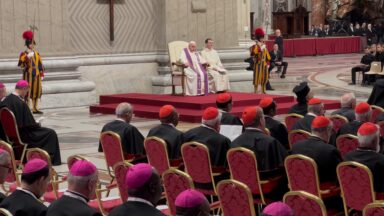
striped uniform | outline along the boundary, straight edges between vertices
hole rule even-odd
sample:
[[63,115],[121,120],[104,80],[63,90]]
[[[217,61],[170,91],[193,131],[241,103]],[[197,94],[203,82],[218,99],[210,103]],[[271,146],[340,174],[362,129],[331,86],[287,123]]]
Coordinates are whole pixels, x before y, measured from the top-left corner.
[[268,81],[269,77],[268,69],[268,65],[271,59],[270,55],[266,47],[262,50],[261,49],[258,45],[255,45],[251,47],[251,54],[254,58],[254,67],[253,82],[255,90],[256,93],[257,91],[258,85],[262,85],[262,92],[265,93],[266,91],[266,85]]
[[22,67],[23,73],[23,79],[27,81],[28,82],[30,87],[29,94],[29,98],[32,99],[33,105],[33,110],[36,111],[37,109],[37,99],[41,98],[42,92],[42,77],[44,77],[44,67],[39,53],[35,50],[32,51],[34,51],[34,55],[32,58],[28,58],[28,52],[26,51],[21,53],[19,57],[19,61],[18,66]]

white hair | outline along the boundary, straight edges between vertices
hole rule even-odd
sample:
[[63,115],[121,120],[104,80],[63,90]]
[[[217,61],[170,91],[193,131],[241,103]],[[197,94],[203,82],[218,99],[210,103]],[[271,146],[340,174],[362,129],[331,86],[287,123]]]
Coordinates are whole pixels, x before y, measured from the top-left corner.
[[221,120],[222,114],[220,111],[218,115],[215,119],[207,120],[202,119],[202,124],[206,125],[207,126],[213,127],[219,122],[220,124]]
[[190,41],[189,44],[193,44],[196,45],[196,42],[194,41]]
[[122,102],[124,103],[120,103],[116,108],[115,112],[117,116],[121,116],[123,115],[132,113],[133,109],[131,105],[132,104],[130,104],[126,102]]
[[88,182],[92,180],[96,180],[98,177],[98,171],[97,171],[92,174],[88,176],[73,176],[70,172],[68,175],[68,184],[73,184],[85,186]]
[[342,107],[353,107],[353,104],[356,104],[356,98],[354,93],[347,93],[343,95],[340,100],[341,106]]
[[368,112],[361,114],[359,114],[355,113],[355,116],[357,121],[366,122],[370,120],[371,114],[372,111],[370,109]]
[[362,147],[373,147],[373,143],[374,144],[376,148],[378,144],[378,143],[374,143],[373,142],[376,138],[377,140],[377,142],[379,142],[380,131],[378,130],[375,134],[369,135],[364,136],[358,133],[357,135],[358,135],[359,146]]

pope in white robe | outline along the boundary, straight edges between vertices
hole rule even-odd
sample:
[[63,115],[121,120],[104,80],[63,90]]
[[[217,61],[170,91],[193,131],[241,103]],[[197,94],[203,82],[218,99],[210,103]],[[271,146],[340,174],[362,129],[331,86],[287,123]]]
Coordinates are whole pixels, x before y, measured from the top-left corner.
[[186,77],[186,85],[185,94],[189,96],[203,95],[207,95],[209,91],[208,80],[208,75],[204,65],[207,64],[206,60],[198,53],[196,47],[197,47],[195,42],[191,41],[187,48],[183,49],[181,53],[179,61],[187,67],[184,70]]
[[214,41],[211,39],[206,39],[205,43],[205,47],[201,54],[206,61],[207,61],[209,65],[208,69],[209,85],[210,92],[214,93],[218,92],[227,91],[230,89],[229,81],[228,77],[227,72],[224,68],[217,52],[213,47]]

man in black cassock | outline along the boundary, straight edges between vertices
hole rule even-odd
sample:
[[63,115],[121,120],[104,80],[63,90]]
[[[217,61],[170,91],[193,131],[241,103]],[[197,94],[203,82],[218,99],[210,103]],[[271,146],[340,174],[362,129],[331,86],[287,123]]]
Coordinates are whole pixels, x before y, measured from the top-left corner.
[[297,98],[297,104],[291,107],[288,113],[290,114],[292,113],[299,114],[303,116],[307,113],[307,103],[312,97],[313,99],[313,92],[311,92],[311,91],[307,83],[308,82],[303,82],[298,85],[294,87],[293,92],[296,94]]
[[361,64],[356,66],[351,69],[351,76],[352,82],[348,84],[351,85],[355,85],[356,83],[356,73],[361,72],[363,76],[362,84],[364,84],[366,81],[367,76],[364,74],[370,70],[370,66],[373,61],[375,60],[375,56],[371,54],[371,51],[369,46],[367,46],[364,51],[365,53],[362,57],[360,62]]
[[4,199],[0,204],[0,208],[6,209],[14,216],[46,216],[47,208],[39,199],[46,191],[50,180],[49,176],[50,172],[48,164],[44,161],[40,159],[32,159],[25,164],[21,177],[21,187],[16,189],[12,194]]
[[29,86],[27,82],[23,80],[19,80],[16,85],[15,92],[7,96],[1,103],[11,110],[15,116],[21,140],[25,143],[28,144],[28,148],[40,148],[46,151],[50,155],[52,162],[53,166],[61,165],[61,157],[58,139],[57,135],[55,131],[49,128],[42,127],[34,118],[28,105],[24,101],[24,99],[27,94],[29,90]]
[[265,121],[262,109],[259,107],[249,107],[244,110],[242,115],[242,119],[245,127],[245,131],[237,138],[231,143],[231,148],[240,147],[244,147],[251,150],[255,153],[257,160],[258,166],[258,170],[262,172],[276,172],[277,170],[284,171],[284,159],[288,154],[286,150],[282,144],[277,140],[271,136],[265,135]]
[[[131,158],[135,156],[141,157],[144,153],[144,137],[139,131],[136,127],[130,124],[133,114],[133,108],[129,103],[123,102],[118,105],[116,109],[116,114],[117,118],[113,121],[106,124],[102,129],[101,133],[105,132],[110,131],[117,133],[120,137],[123,151],[126,158]],[[102,147],[100,142],[98,151],[101,152],[103,151]]]
[[341,108],[331,113],[331,115],[340,115],[346,117],[348,120],[350,122],[355,120],[355,114],[356,100],[355,95],[352,93],[347,93],[342,96],[340,101],[341,105]]
[[164,214],[155,207],[159,201],[161,197],[162,191],[161,180],[159,175],[155,169],[148,164],[141,163],[130,167],[129,171],[126,176],[125,180],[125,184],[128,189],[128,200],[121,205],[115,208],[110,212],[109,216],[127,216],[125,215],[134,216],[164,216]]
[[309,132],[311,132],[311,124],[313,120],[314,120],[316,116],[321,116],[325,114],[324,106],[320,99],[316,98],[312,98],[308,103],[308,113],[301,119],[296,122],[293,127],[293,130],[303,130]]
[[52,203],[49,207],[47,212],[47,216],[101,216],[101,214],[87,205],[90,198],[94,196],[94,195],[98,180],[98,172],[96,166],[90,162],[86,160],[77,160],[72,166],[69,172],[68,177],[68,190],[58,199]]
[[278,71],[276,72],[281,72],[281,67],[283,67],[283,70],[281,75],[280,78],[285,78],[285,76],[288,66],[288,62],[283,61],[283,57],[282,53],[279,49],[279,47],[276,43],[275,45],[274,43],[273,50],[270,51],[271,60],[270,62],[270,66],[268,70],[269,74],[276,66],[278,67]]
[[357,134],[359,138],[359,148],[345,155],[345,161],[354,161],[363,164],[369,168],[373,176],[374,192],[384,192],[384,171],[383,173],[384,167],[384,155],[380,153],[379,154],[380,148],[379,142],[380,138],[380,132],[378,128],[375,124],[369,122],[361,125],[359,129]]
[[216,108],[212,107],[208,107],[203,114],[202,121],[202,125],[198,127],[191,129],[184,134],[185,142],[189,142],[193,141],[198,142],[207,146],[209,150],[211,162],[211,165],[215,167],[222,167],[226,166],[226,155],[228,150],[230,146],[231,141],[226,137],[217,132],[220,131],[220,127],[221,113]]
[[286,128],[281,122],[276,120],[273,118],[276,114],[276,104],[272,97],[265,97],[260,101],[259,105],[263,110],[265,121],[265,127],[270,131],[270,135],[276,139],[287,149],[289,149],[288,133]]
[[361,102],[356,106],[355,111],[356,115],[355,113],[356,118],[355,120],[343,125],[339,130],[337,136],[343,135],[346,134],[357,135],[357,132],[359,128],[363,123],[368,122],[370,121],[371,115],[371,108],[368,103],[364,102]]
[[335,146],[328,144],[332,133],[332,122],[327,118],[323,116],[317,116],[313,121],[311,125],[312,131],[312,136],[308,139],[300,141],[293,145],[292,150],[292,154],[301,154],[307,156],[311,158],[316,162],[318,169],[320,182],[337,182],[336,168],[338,164],[342,161],[340,153]]
[[184,143],[184,134],[175,127],[178,125],[179,119],[179,115],[174,107],[170,105],[164,105],[160,110],[159,115],[161,123],[160,125],[156,126],[150,130],[147,136],[148,137],[154,136],[162,139],[166,142],[167,146],[168,154],[170,160],[179,159],[181,155],[180,150],[182,143]]
[[239,117],[236,116],[230,113],[232,109],[233,105],[232,97],[231,94],[227,93],[222,93],[217,96],[216,101],[216,105],[218,109],[222,116],[221,118],[221,122],[220,133],[221,134],[227,137],[231,140],[232,140],[241,134],[243,130],[243,125]]
[[378,79],[375,84],[367,102],[369,103],[367,104],[373,105],[380,106],[378,107],[384,108],[384,79]]

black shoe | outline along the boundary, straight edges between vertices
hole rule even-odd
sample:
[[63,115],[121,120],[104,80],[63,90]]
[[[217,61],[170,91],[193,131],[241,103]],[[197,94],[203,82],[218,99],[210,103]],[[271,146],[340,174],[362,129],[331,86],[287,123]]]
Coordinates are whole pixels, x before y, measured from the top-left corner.
[[276,90],[272,88],[267,88],[266,90],[272,91]]
[[284,79],[285,77],[285,75],[281,75],[280,78]]
[[348,85],[355,85],[355,83],[348,83]]
[[33,114],[43,114],[43,112],[39,110],[35,110],[37,111],[33,111]]

